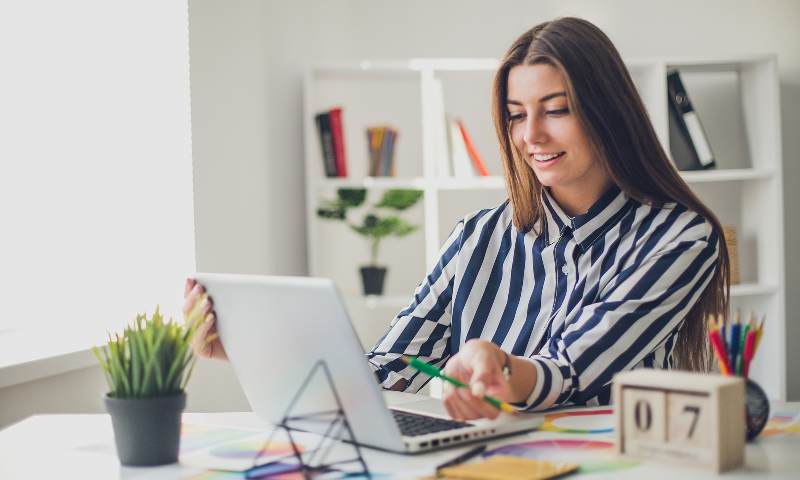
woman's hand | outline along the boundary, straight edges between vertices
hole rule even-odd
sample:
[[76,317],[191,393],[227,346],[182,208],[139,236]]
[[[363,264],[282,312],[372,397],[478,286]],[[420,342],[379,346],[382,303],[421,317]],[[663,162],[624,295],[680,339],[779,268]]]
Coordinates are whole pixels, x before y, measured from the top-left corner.
[[213,307],[212,299],[205,293],[204,287],[191,278],[187,278],[185,286],[183,313],[185,323],[196,321],[201,322],[194,334],[192,341],[192,348],[197,356],[222,360],[227,360],[227,356],[217,333],[215,321],[216,317]]
[[511,396],[511,387],[502,370],[505,354],[498,346],[491,342],[479,339],[474,339],[465,343],[461,350],[449,360],[444,370],[445,374],[471,386],[471,388],[457,388],[449,383],[444,382],[444,404],[451,417],[456,420],[468,420],[480,418],[487,418],[494,419],[499,415],[500,411],[482,399],[483,395],[489,395],[503,401],[508,401]]

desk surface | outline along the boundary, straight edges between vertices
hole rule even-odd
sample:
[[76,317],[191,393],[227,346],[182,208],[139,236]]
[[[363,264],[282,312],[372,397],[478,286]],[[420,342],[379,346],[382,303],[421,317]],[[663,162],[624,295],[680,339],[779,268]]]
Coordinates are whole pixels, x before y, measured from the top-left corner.
[[[216,473],[185,464],[178,464],[153,468],[121,467],[114,453],[112,430],[109,417],[103,414],[37,415],[0,431],[0,479],[30,478],[145,479],[194,479],[241,478],[237,475]],[[794,433],[774,433],[746,446],[746,467],[724,474],[724,478],[800,478],[800,433],[793,427]],[[365,459],[373,472],[383,473],[395,478],[413,478],[431,474],[436,465],[452,458],[471,447],[464,447],[420,455],[396,455],[369,449],[363,449]],[[702,469],[665,464],[643,462],[629,467],[573,476],[568,478],[611,479],[644,478],[649,480],[683,478],[718,478],[715,474]],[[266,424],[249,413],[186,413],[183,418],[185,425],[213,425],[234,429],[268,428]],[[587,437],[574,434],[538,431],[490,442],[489,448],[514,443],[535,441],[544,442],[554,438],[573,439]],[[775,403],[772,410],[795,418],[800,411],[800,403]],[[608,435],[591,438],[610,439]],[[607,458],[614,463],[613,455]]]

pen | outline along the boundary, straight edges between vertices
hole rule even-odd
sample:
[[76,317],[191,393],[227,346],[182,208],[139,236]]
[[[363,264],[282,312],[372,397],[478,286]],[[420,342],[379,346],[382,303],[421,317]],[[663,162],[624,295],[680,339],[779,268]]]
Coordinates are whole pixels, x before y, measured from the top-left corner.
[[717,357],[721,373],[724,375],[730,374],[730,367],[726,352],[722,342],[720,332],[716,329],[709,330],[709,337]]
[[448,467],[454,466],[465,462],[470,459],[483,453],[487,449],[486,445],[482,445],[469,450],[464,453],[453,459],[439,465],[436,468],[437,473],[442,469]]
[[[445,381],[446,381],[459,388],[467,387],[468,385],[454,378],[447,376],[438,368],[415,357],[402,356],[401,358],[403,362],[416,369],[432,377],[438,377]],[[511,405],[488,395],[483,396],[483,400],[492,405],[496,408],[511,414],[515,414],[515,411]]]

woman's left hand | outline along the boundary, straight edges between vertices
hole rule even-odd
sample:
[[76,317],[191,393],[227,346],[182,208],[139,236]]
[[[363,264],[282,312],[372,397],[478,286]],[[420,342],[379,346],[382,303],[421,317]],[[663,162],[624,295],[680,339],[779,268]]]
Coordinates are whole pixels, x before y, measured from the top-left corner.
[[480,418],[486,418],[495,419],[501,411],[482,399],[485,394],[503,401],[509,401],[511,394],[511,387],[503,372],[503,366],[505,354],[498,346],[491,342],[479,339],[472,339],[464,344],[460,351],[449,360],[444,370],[445,374],[469,385],[469,388],[458,388],[446,382],[444,384],[444,404],[451,417],[456,420],[468,420]]

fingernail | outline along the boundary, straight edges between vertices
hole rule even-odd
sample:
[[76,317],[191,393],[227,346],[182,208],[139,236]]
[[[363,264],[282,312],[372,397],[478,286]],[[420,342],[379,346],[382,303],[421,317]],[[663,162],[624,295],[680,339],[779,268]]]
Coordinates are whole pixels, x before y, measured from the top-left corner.
[[211,314],[207,315],[205,321],[208,324],[213,322],[215,318],[215,316],[212,312]]
[[486,389],[484,383],[480,381],[477,381],[471,384],[471,391],[473,395],[479,397],[483,397],[485,393]]

